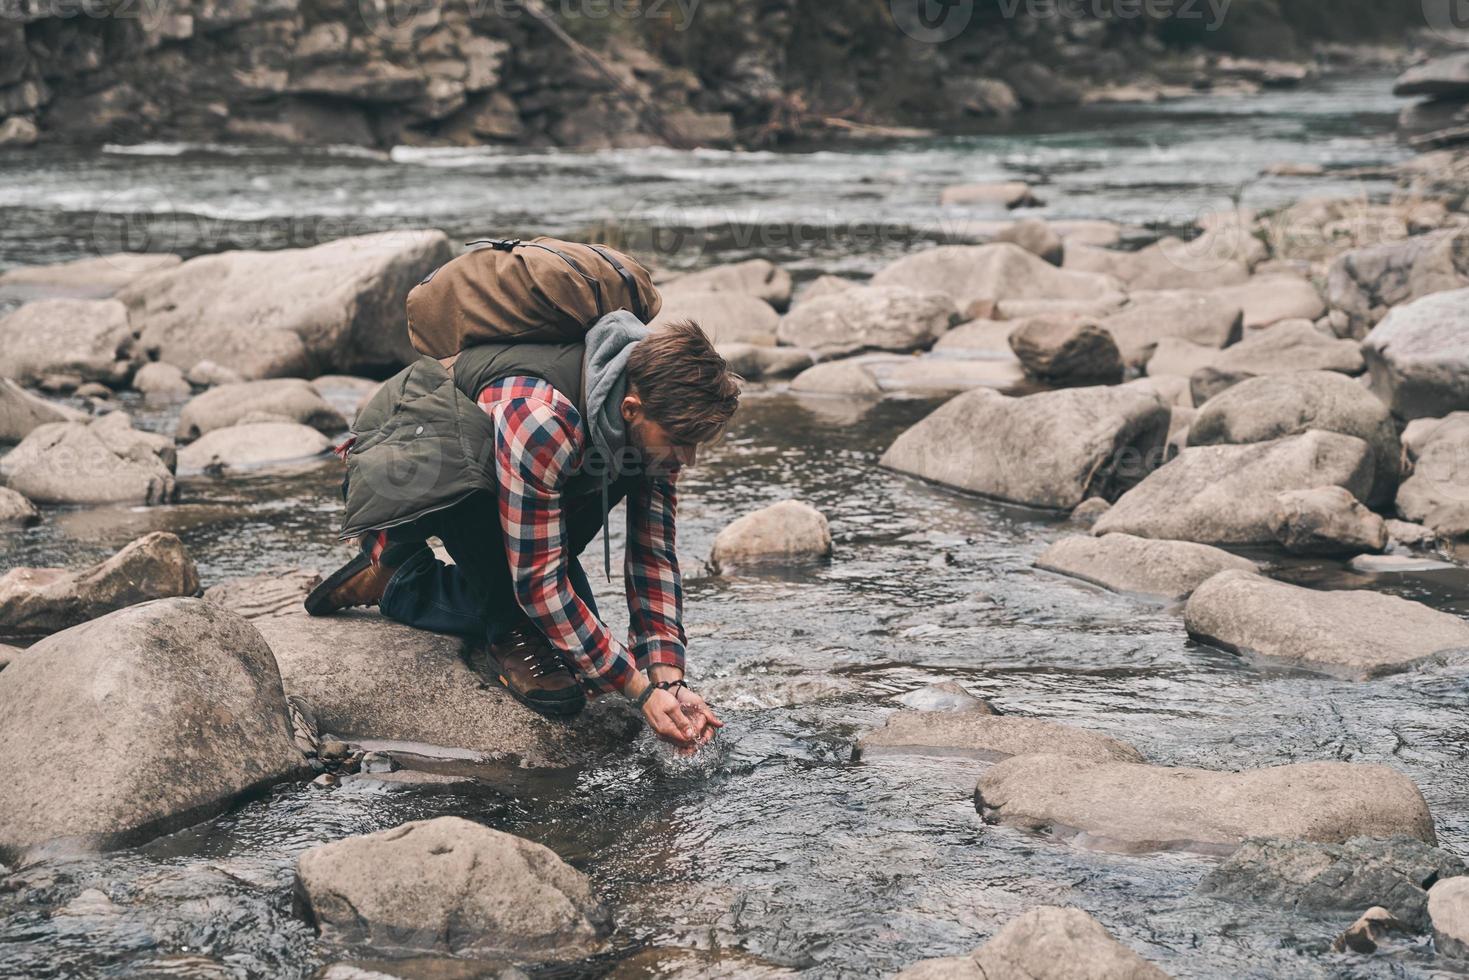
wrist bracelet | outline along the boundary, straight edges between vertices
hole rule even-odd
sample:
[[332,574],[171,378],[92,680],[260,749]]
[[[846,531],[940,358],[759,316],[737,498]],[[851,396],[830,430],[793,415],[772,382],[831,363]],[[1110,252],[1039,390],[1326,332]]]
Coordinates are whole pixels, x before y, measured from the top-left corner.
[[636,707],[641,708],[644,706],[658,686],[650,681],[641,694],[634,698],[633,702]]
[[688,688],[688,685],[684,679],[681,678],[676,680],[670,681],[657,682],[654,686],[660,689],[672,692],[679,687]]

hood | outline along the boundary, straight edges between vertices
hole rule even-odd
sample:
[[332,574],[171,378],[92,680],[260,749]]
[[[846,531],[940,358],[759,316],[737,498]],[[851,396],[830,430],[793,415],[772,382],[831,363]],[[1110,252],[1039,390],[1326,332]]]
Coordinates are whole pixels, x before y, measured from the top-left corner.
[[612,465],[627,442],[626,425],[619,408],[627,390],[626,364],[634,346],[652,332],[629,311],[616,311],[599,319],[585,336],[586,351],[583,383],[585,394],[585,418],[590,439],[602,462],[601,488],[604,553],[604,572],[610,581],[610,532],[608,526],[608,486],[613,478]]

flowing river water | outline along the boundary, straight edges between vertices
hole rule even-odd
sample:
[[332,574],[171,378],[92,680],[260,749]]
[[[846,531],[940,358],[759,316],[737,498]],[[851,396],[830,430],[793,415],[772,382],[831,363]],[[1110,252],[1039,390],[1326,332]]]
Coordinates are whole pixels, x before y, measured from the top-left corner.
[[[534,976],[603,976],[627,952],[666,945],[745,955],[822,977],[886,975],[920,958],[967,952],[1024,909],[1045,903],[1081,906],[1142,955],[1177,977],[1428,977],[1445,968],[1420,937],[1368,958],[1328,951],[1345,920],[1196,898],[1194,888],[1216,860],[1191,854],[1114,855],[979,821],[971,794],[985,762],[897,755],[852,763],[852,742],[893,711],[895,695],[953,679],[1007,712],[1056,719],[1130,740],[1154,763],[1228,769],[1313,760],[1386,762],[1413,777],[1429,800],[1444,847],[1469,855],[1466,668],[1439,668],[1360,684],[1260,664],[1191,644],[1177,608],[1147,604],[1032,569],[1034,556],[1070,528],[1054,517],[984,501],[879,469],[877,456],[934,403],[797,397],[776,386],[751,392],[730,436],[686,476],[680,518],[692,666],[729,723],[720,742],[691,762],[674,760],[647,738],[580,771],[490,774],[472,790],[394,792],[290,785],[201,825],[129,851],[39,864],[0,879],[0,976],[308,976],[324,964],[374,955],[325,943],[291,912],[293,861],[310,845],[423,817],[458,814],[547,844],[590,876],[618,923],[608,956],[529,972]],[[1385,193],[1389,185],[1339,178],[1254,180],[1261,168],[1281,160],[1363,168],[1399,160],[1386,77],[1361,77],[1250,97],[1085,112],[1030,122],[1029,131],[800,154],[402,151],[389,158],[154,146],[87,155],[9,157],[0,162],[0,264],[76,259],[110,243],[187,252],[290,245],[376,228],[438,226],[463,237],[577,230],[631,215],[676,230],[674,258],[707,263],[759,252],[799,273],[870,271],[954,218],[932,204],[944,183],[1012,175],[1040,182],[1048,216],[1097,217],[1156,227],[1242,192],[1245,203],[1271,205],[1309,194]],[[234,481],[188,480],[175,507],[49,511],[41,526],[0,536],[0,566],[92,562],[153,528],[181,534],[207,583],[285,565],[332,566],[345,553],[335,541],[337,463]],[[715,532],[738,515],[789,496],[809,501],[829,516],[837,543],[830,563],[732,578],[702,571]],[[1469,613],[1469,578],[1458,570],[1374,579],[1345,572],[1337,562],[1274,563],[1291,580],[1386,590]],[[169,432],[177,413],[127,402],[141,425]],[[602,605],[620,631],[618,584],[597,583]],[[862,226],[898,231],[871,237],[847,233]]]

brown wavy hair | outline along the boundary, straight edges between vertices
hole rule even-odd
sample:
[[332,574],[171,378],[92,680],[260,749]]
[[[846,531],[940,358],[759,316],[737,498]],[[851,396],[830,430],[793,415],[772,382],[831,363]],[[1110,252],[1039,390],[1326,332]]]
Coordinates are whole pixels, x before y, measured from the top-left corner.
[[662,426],[679,442],[702,445],[717,440],[738,408],[742,379],[731,371],[702,329],[692,320],[669,323],[638,343],[628,357],[627,380],[641,400],[649,417]]

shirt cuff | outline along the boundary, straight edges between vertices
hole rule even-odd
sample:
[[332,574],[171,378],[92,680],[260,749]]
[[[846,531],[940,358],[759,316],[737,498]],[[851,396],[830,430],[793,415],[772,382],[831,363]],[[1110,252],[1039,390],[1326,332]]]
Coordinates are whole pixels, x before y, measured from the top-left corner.
[[626,652],[622,652],[614,661],[606,672],[598,675],[582,675],[580,679],[584,690],[589,697],[593,698],[615,693],[623,693],[633,676],[637,672]]
[[649,637],[632,644],[631,650],[638,668],[645,671],[653,666],[668,666],[684,670],[686,653],[684,643],[664,637]]

